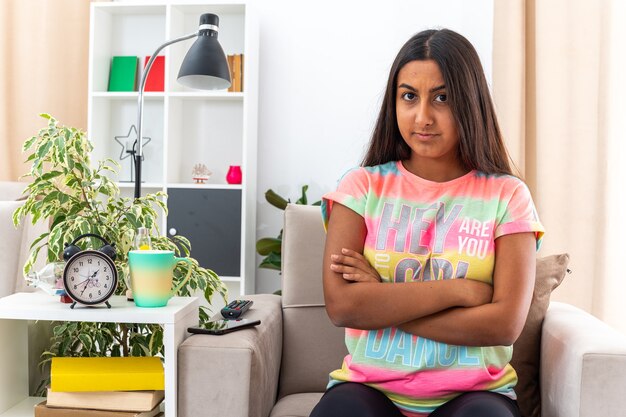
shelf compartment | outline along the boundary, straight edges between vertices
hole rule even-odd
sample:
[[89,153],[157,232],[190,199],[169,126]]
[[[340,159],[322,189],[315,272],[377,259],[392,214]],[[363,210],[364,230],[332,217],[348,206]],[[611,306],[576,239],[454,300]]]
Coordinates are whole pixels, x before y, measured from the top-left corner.
[[114,56],[137,56],[139,60],[138,68],[143,68],[144,57],[152,54],[156,48],[166,40],[166,5],[149,7],[139,6],[126,6],[116,5],[116,7],[101,7],[93,8],[92,24],[98,28],[98,35],[93,37],[90,53],[92,56],[91,61],[92,83],[91,90],[95,92],[107,92],[111,59]]
[[195,258],[201,266],[212,270],[221,276],[241,276],[241,232],[242,194],[241,190],[197,190],[173,188],[167,188],[168,198],[167,202],[169,214],[167,218],[167,232],[170,237],[174,228],[177,234],[185,236],[191,243],[191,256]]
[[214,184],[226,184],[226,176],[230,165],[242,165],[243,148],[243,109],[242,102],[227,101],[223,102],[217,102],[209,100],[178,98],[171,98],[169,102],[169,146],[167,174],[167,183],[188,183],[192,181],[192,169],[197,164],[204,164],[212,173],[209,181]]
[[[91,140],[94,145],[93,158],[94,163],[99,160],[111,158],[120,164],[119,172],[116,181],[131,181],[132,156],[123,150],[130,149],[137,136],[136,131],[131,132],[129,138],[123,138],[128,135],[132,125],[137,128],[137,102],[131,99],[109,100],[105,98],[94,98],[92,102],[93,109],[92,116]],[[142,136],[151,138],[150,142],[143,146],[144,160],[142,166],[142,179],[148,183],[162,183],[164,179],[162,167],[164,143],[163,135],[164,127],[164,108],[163,99],[144,101],[143,122],[143,131]],[[116,141],[116,137],[124,144],[125,148]]]

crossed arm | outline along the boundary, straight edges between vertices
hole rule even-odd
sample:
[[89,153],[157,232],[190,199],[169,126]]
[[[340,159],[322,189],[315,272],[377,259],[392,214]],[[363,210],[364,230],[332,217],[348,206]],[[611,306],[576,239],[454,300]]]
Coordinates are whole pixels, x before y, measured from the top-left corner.
[[330,217],[324,257],[323,274],[324,292],[327,312],[335,325],[363,329],[377,329],[394,326],[413,334],[446,343],[473,346],[510,345],[515,341],[521,332],[527,315],[534,285],[535,257],[535,238],[533,233],[522,233],[503,236],[495,240],[496,258],[494,272],[493,287],[477,281],[466,279],[403,283],[389,285],[381,283],[378,274],[362,255],[366,231],[363,218],[344,206],[335,203]]

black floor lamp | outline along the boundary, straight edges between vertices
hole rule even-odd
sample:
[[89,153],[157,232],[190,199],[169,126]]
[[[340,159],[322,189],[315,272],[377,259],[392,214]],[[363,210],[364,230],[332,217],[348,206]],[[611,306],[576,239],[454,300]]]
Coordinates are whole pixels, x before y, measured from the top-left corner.
[[135,198],[139,198],[141,194],[141,168],[143,152],[142,136],[143,94],[148,74],[157,55],[164,48],[175,43],[196,37],[198,37],[187,53],[181,65],[177,79],[180,84],[196,89],[209,90],[224,89],[230,87],[231,83],[230,73],[227,60],[224,52],[218,41],[219,17],[213,13],[201,14],[198,31],[166,42],[157,48],[150,58],[143,73],[138,91],[138,106],[137,135],[138,150],[135,156]]

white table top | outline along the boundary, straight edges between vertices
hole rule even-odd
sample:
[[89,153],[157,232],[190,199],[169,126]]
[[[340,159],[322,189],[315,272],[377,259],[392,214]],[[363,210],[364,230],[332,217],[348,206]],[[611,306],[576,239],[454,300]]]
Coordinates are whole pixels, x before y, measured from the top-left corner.
[[110,309],[103,304],[95,307],[88,307],[77,304],[74,309],[70,309],[70,304],[61,303],[58,296],[52,296],[39,292],[31,293],[16,293],[6,297],[0,298],[0,319],[42,320],[55,321],[82,321],[128,323],[158,323],[163,324],[174,323],[177,318],[187,315],[190,310],[198,307],[199,301],[197,297],[172,297],[166,307],[150,308],[139,308],[133,302],[127,301],[124,296],[114,296],[109,299]]

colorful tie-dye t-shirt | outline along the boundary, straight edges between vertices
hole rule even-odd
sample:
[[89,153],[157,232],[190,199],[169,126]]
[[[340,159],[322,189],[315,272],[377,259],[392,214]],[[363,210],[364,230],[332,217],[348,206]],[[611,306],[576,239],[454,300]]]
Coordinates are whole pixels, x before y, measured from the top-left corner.
[[[322,211],[326,225],[334,202],[348,207],[363,217],[367,228],[363,254],[377,270],[383,282],[388,283],[445,279],[473,279],[492,284],[495,256],[495,239],[503,235],[524,232],[535,232],[538,246],[544,230],[539,220],[528,188],[520,179],[507,175],[488,175],[475,170],[449,182],[437,183],[423,179],[407,171],[401,162],[390,162],[382,165],[352,169],[340,180],[337,190],[323,196]],[[342,368],[330,373],[329,388],[339,383],[349,381],[367,384],[382,391],[408,416],[426,416],[439,406],[464,392],[473,391],[493,391],[515,399],[516,373],[509,363],[513,346],[468,347],[445,344],[407,333],[392,327],[378,330],[362,330],[346,328],[345,338],[349,354],[345,357]]]

